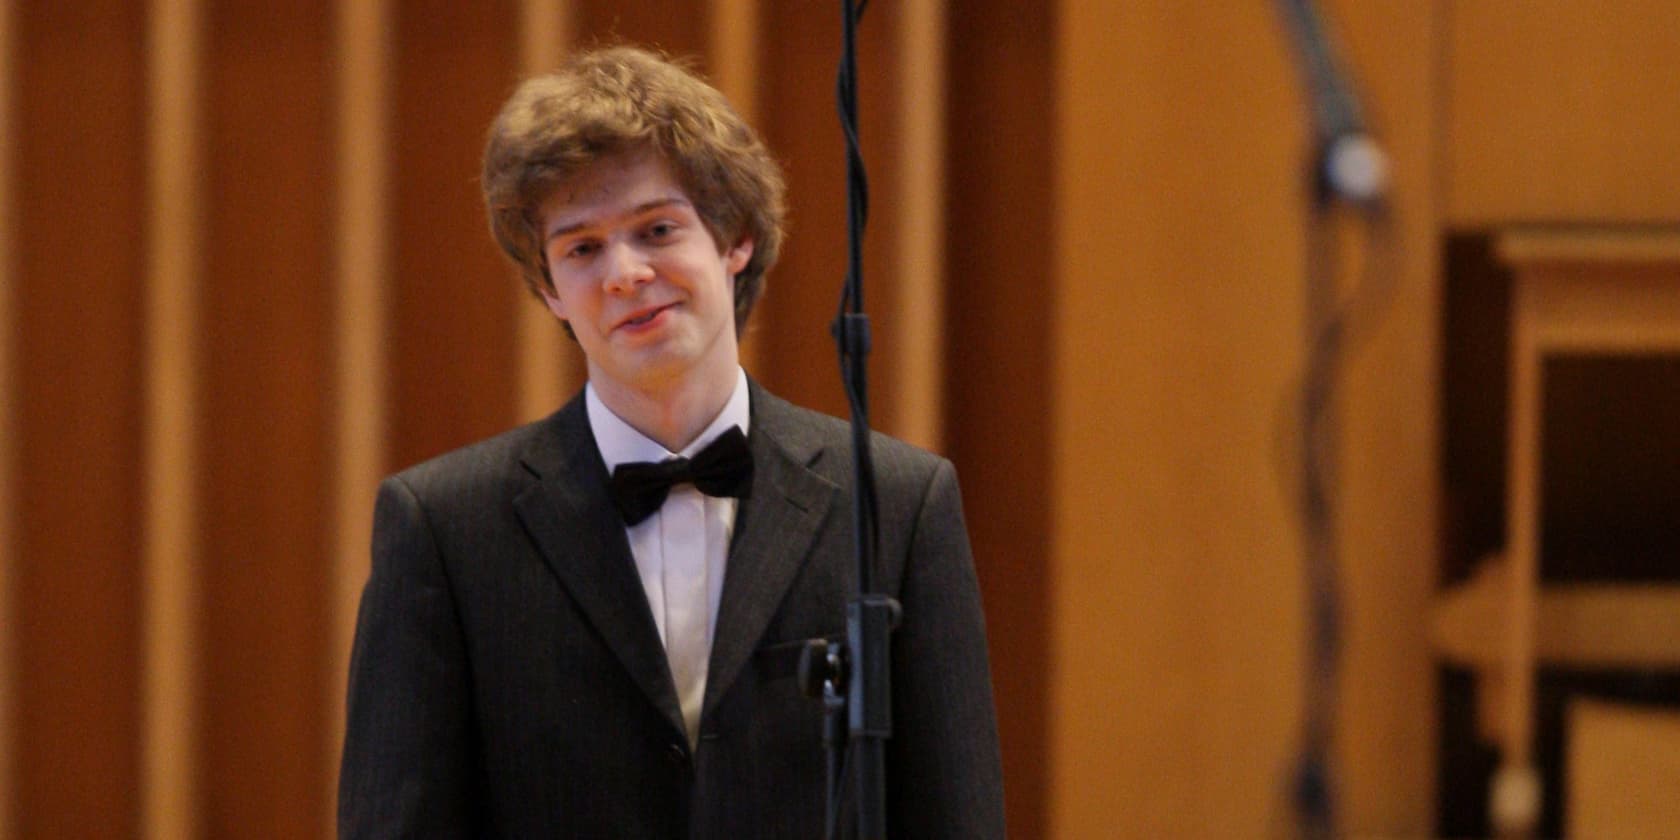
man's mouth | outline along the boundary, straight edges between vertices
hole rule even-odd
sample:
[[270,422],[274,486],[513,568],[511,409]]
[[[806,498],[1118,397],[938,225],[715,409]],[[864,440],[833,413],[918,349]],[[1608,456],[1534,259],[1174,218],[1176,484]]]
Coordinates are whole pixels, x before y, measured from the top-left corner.
[[620,325],[622,327],[636,327],[645,325],[676,304],[667,304],[649,309],[623,321]]

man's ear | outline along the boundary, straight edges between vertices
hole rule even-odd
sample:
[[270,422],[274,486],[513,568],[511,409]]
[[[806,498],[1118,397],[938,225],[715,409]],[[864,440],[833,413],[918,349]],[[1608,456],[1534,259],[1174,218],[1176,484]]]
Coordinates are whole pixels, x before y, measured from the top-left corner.
[[754,243],[751,237],[743,237],[738,243],[726,252],[725,257],[728,273],[731,279],[743,271],[750,261],[754,250]]
[[570,320],[565,311],[565,307],[563,302],[552,288],[539,288],[539,293],[545,305],[556,318],[563,322]]

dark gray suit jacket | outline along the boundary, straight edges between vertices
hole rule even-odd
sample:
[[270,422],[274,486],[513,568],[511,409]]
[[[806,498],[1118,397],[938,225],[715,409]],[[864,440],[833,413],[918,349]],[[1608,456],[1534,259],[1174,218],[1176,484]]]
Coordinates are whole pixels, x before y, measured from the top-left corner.
[[[411,468],[383,482],[377,502],[372,573],[362,597],[351,667],[347,733],[340,786],[339,823],[342,837],[821,838],[825,769],[819,704],[798,692],[793,668],[803,639],[842,635],[853,573],[850,436],[844,423],[785,403],[754,384],[750,396],[755,485],[738,510],[706,688],[698,749],[688,749],[673,681],[619,518],[605,491],[608,478],[579,396],[550,418]],[[945,460],[878,434],[874,439],[885,587],[904,604],[904,621],[892,638],[894,736],[888,746],[889,832],[898,838],[983,838],[1003,836],[1001,774],[980,601],[954,471]]]

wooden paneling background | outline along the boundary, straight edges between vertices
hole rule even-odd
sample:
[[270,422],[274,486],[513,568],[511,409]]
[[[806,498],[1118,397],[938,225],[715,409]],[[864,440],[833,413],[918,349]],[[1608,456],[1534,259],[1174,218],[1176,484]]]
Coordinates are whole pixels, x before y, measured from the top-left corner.
[[147,212],[146,189],[146,16],[131,2],[11,4],[10,79],[11,219],[8,297],[12,305],[4,339],[11,345],[8,408],[15,526],[3,551],[11,582],[4,632],[10,647],[10,719],[3,723],[12,781],[7,797],[10,826],[17,837],[109,836],[132,832],[140,805],[142,571],[140,550],[145,513],[141,446],[144,393]]
[[[838,413],[843,408],[828,331],[844,263],[842,165],[831,92],[840,28],[836,4],[811,0],[528,0],[470,4],[437,0],[82,0],[67,4],[0,0],[0,837],[309,837],[329,833],[349,631],[365,567],[369,504],[378,475],[542,414],[581,383],[578,353],[540,314],[489,241],[477,193],[477,157],[489,118],[523,72],[552,65],[570,44],[630,39],[692,55],[754,118],[789,171],[792,236],[745,343],[751,372],[795,401]],[[1279,827],[1297,717],[1303,623],[1292,487],[1278,463],[1279,410],[1300,367],[1304,105],[1281,27],[1268,4],[875,2],[861,31],[863,136],[873,184],[866,278],[879,337],[871,374],[876,425],[947,453],[959,465],[990,625],[1013,837],[1256,836]],[[1568,2],[1333,3],[1324,4],[1394,156],[1398,287],[1392,308],[1346,367],[1341,398],[1347,662],[1337,731],[1344,827],[1358,834],[1423,835],[1431,827],[1433,689],[1424,629],[1436,561],[1439,242],[1456,227],[1525,220],[1672,222],[1680,218],[1674,0],[1616,0],[1585,11]]]
[[1215,15],[1193,4],[1065,3],[1057,84],[1055,291],[1051,364],[1053,544],[1050,821],[1061,837],[1097,837],[1118,817],[1140,837],[1213,837],[1252,834],[1286,816],[1280,807],[1300,684],[1302,616],[1297,541],[1277,457],[1278,411],[1299,364],[1301,285],[1298,101],[1281,29],[1264,4],[1229,5]]
[[1055,106],[1052,46],[1057,14],[1051,4],[987,3],[948,17],[945,230],[945,441],[963,482],[965,513],[976,553],[993,654],[993,678],[1006,783],[1006,809],[1013,836],[1046,836],[1050,671],[1050,590],[1054,571],[1048,561],[1051,497],[1049,356],[1055,277],[1050,261],[1056,221],[1050,172]]
[[[274,4],[257,0],[209,0],[202,13],[205,213],[200,324],[202,466],[198,478],[202,544],[198,565],[201,662],[198,681],[200,821],[207,836],[300,837],[319,831],[325,791],[318,777],[331,760],[322,732],[331,711],[325,704],[332,601],[323,597],[331,566],[333,391],[334,218],[331,206],[334,144],[333,11],[323,3]],[[246,780],[259,769],[267,784],[255,787]]]
[[1680,204],[1680,169],[1672,150],[1680,146],[1680,78],[1675,72],[1674,44],[1680,43],[1680,16],[1671,0],[1625,0],[1593,5],[1557,0],[1517,3],[1464,1],[1449,4],[1440,27],[1450,62],[1439,94],[1449,142],[1443,146],[1447,212],[1454,224],[1592,221],[1646,223],[1673,222]]

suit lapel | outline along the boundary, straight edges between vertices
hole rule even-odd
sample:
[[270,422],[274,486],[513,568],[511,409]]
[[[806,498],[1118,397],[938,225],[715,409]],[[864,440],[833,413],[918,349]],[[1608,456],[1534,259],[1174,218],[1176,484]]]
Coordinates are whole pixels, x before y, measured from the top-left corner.
[[703,709],[708,712],[733,682],[756,647],[807,556],[837,492],[837,486],[808,468],[822,447],[803,439],[801,421],[788,405],[753,383],[750,397],[753,415],[750,439],[755,471],[752,492],[739,509],[716,626]]
[[685,731],[668,662],[635,568],[621,521],[606,492],[607,474],[588,424],[581,395],[544,423],[546,427],[522,457],[523,463],[539,480],[515,498],[516,509],[542,556],[634,680],[679,733]]

